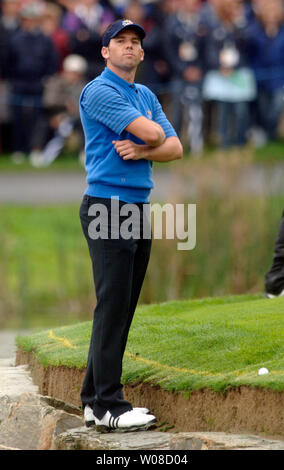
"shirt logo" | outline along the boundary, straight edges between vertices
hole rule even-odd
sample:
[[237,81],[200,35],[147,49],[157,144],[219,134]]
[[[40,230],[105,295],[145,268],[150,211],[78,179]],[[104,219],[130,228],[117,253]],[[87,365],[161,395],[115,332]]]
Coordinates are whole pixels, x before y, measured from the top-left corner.
[[149,110],[147,110],[146,113],[147,113],[147,117],[150,119],[152,119],[152,112]]
[[125,19],[122,23],[123,26],[127,26],[128,25],[133,24],[133,21],[129,20],[130,19]]

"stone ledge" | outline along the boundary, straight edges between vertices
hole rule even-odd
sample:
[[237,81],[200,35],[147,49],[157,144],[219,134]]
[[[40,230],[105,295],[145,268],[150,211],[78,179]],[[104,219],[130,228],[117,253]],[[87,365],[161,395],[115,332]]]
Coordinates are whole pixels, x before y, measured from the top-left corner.
[[70,430],[57,436],[54,441],[54,449],[57,450],[146,450],[169,449],[168,445],[171,434],[160,432],[148,431],[122,432],[116,431],[108,433],[99,433],[93,428],[87,428],[84,426],[79,428]]
[[239,434],[228,434],[220,432],[188,432],[184,433],[179,433],[170,437],[169,448],[172,450],[284,450],[284,441],[265,439],[255,435]]
[[221,432],[162,432],[158,430],[129,432],[114,431],[109,433],[99,433],[93,428],[88,428],[83,425],[83,417],[80,409],[55,398],[28,392],[16,398],[7,396],[0,397],[0,450],[124,450],[128,451],[133,450],[236,450],[284,450],[284,441],[268,439],[249,434],[228,434]]
[[129,450],[211,450],[284,450],[284,442],[275,440],[264,439],[260,437],[251,435],[216,433],[189,432],[176,434],[151,431],[122,433],[117,431],[104,434],[100,434],[93,428],[80,427],[76,429],[72,429],[56,436],[54,440],[54,450]]

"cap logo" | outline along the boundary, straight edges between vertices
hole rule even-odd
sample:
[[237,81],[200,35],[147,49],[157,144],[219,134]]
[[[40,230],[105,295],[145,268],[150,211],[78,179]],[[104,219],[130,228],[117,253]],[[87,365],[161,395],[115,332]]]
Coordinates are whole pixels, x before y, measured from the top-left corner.
[[123,21],[122,24],[123,26],[127,26],[128,25],[133,24],[133,21],[132,21],[128,19],[127,19]]

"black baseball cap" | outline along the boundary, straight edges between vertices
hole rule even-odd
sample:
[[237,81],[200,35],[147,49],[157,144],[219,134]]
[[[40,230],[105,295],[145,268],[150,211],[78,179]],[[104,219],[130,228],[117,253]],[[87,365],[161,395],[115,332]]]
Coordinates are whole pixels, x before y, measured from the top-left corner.
[[127,28],[130,28],[136,30],[142,42],[146,35],[145,31],[142,26],[128,19],[120,19],[111,24],[107,29],[104,34],[102,38],[102,46],[107,47],[111,39],[115,37],[123,30]]

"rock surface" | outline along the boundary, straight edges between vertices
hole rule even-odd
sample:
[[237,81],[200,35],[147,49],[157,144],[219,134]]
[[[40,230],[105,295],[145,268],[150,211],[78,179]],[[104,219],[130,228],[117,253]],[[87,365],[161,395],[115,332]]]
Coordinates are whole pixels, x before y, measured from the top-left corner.
[[186,432],[172,435],[169,441],[169,448],[173,450],[284,450],[284,442],[282,441],[266,439],[254,435],[238,434],[228,434],[220,432],[192,432],[194,433]]
[[47,450],[52,448],[54,438],[59,434],[69,429],[77,427],[82,425],[82,418],[74,414],[68,413],[62,409],[58,409],[47,404],[40,395],[33,393],[24,393],[17,399],[8,397],[7,395],[0,398],[0,413],[1,417],[0,432],[0,444],[3,446],[16,448],[26,450]]
[[13,358],[7,359],[0,359],[0,399],[4,396],[8,396],[16,400],[18,398],[24,393],[38,393],[38,386],[34,385],[30,376],[30,374],[27,366],[23,365],[15,366]]
[[15,366],[15,355],[16,349],[14,344],[15,334],[7,332],[0,332],[0,450],[46,450],[52,447],[55,436],[69,429],[82,426],[81,410],[73,405],[69,405],[62,401],[51,397],[43,396],[38,393],[38,388],[33,382],[28,367],[24,365]]
[[57,436],[54,441],[54,448],[57,450],[142,450],[149,449],[153,450],[162,449],[168,449],[170,434],[162,432],[147,431],[135,432],[120,432],[116,431],[102,434],[97,432],[94,428],[87,428],[84,426],[79,428],[68,431]]
[[96,432],[94,428],[88,429],[85,426],[80,428],[73,429],[57,435],[54,441],[54,449],[59,450],[284,450],[284,442],[275,440],[264,439],[257,436],[244,435],[208,432],[194,432],[178,433],[176,434],[151,431],[143,432],[134,432],[124,433],[115,431],[107,434],[101,434]]

